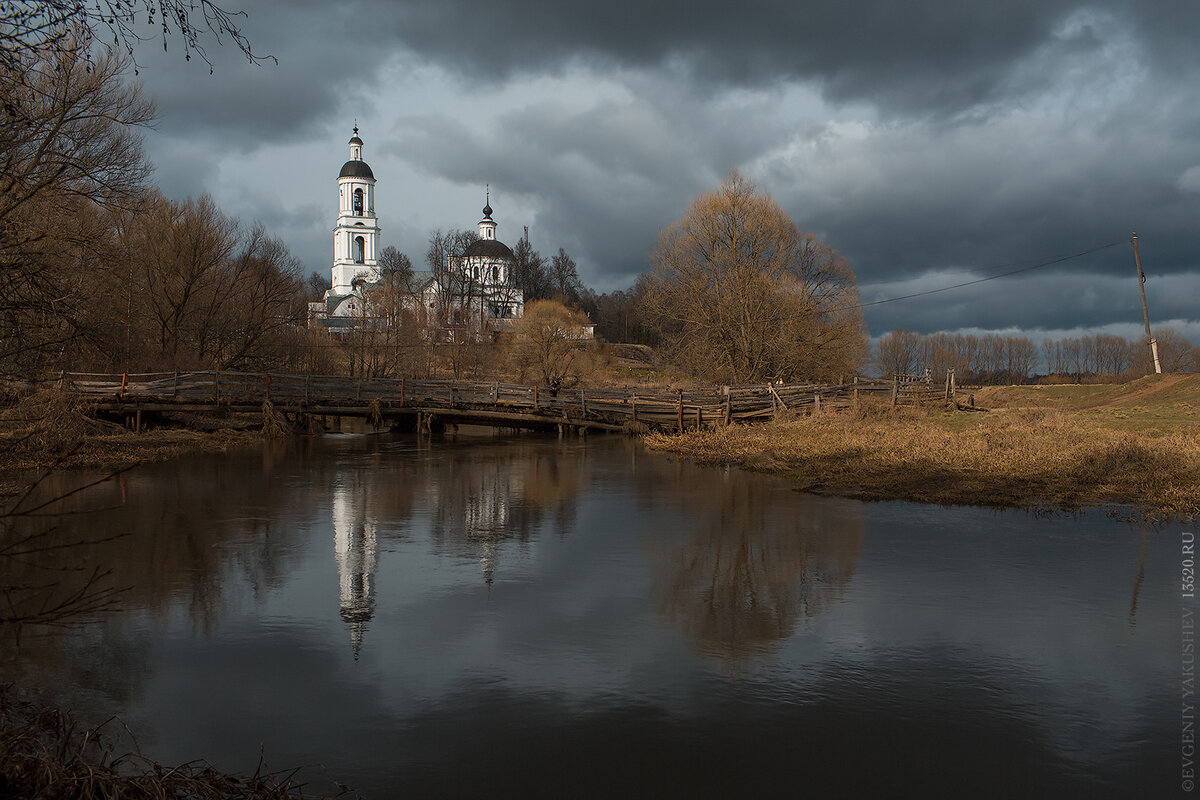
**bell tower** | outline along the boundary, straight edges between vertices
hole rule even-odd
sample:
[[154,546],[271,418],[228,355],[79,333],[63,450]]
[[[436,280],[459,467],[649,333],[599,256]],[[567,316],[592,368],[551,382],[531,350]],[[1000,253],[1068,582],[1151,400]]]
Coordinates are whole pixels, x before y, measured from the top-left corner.
[[377,262],[380,229],[375,212],[375,180],[372,170],[362,158],[363,141],[358,137],[359,130],[356,124],[350,142],[350,159],[342,167],[338,177],[339,199],[339,212],[334,233],[334,259],[332,271],[332,293],[346,295],[353,292],[356,278],[372,283],[381,279]]

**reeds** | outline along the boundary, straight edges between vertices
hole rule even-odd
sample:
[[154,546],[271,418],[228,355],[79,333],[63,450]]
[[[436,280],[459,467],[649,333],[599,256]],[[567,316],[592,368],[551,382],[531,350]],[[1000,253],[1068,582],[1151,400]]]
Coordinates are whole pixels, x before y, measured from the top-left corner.
[[284,414],[276,410],[269,399],[263,401],[262,408],[263,423],[261,432],[264,438],[271,439],[280,439],[287,438],[293,435],[293,431]]
[[53,708],[42,708],[16,698],[12,687],[0,685],[0,797],[64,800],[79,798],[104,798],[110,800],[283,800],[303,797],[302,786],[295,782],[295,772],[265,773],[262,762],[252,776],[228,775],[200,760],[168,768],[134,752],[116,756],[103,728],[90,729],[82,727],[68,714]]

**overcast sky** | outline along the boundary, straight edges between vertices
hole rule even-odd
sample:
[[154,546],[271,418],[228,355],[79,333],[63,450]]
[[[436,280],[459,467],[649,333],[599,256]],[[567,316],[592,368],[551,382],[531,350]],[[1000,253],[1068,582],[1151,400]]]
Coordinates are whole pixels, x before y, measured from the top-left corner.
[[278,57],[278,65],[251,66],[231,47],[209,49],[216,71],[150,43],[138,52],[141,78],[158,103],[159,121],[146,142],[164,192],[178,199],[208,191],[227,213],[264,222],[303,261],[306,271],[330,272],[338,174],[356,118],[375,177],[383,245],[395,245],[419,264],[435,229],[475,228],[489,183],[501,240],[513,245],[527,224],[534,246],[548,256],[562,246],[577,260],[584,281],[601,292],[626,287],[644,270],[657,233],[736,168],[773,196],[800,226],[844,253],[857,274],[863,303],[952,285],[1116,243],[1093,254],[987,283],[863,309],[873,337],[893,329],[1027,332],[1035,337],[1105,331],[1136,337],[1142,326],[1130,232],[1138,233],[1152,321],[1200,339],[1200,13],[1193,0],[988,0],[813,2],[559,3],[540,0],[365,2],[239,0],[255,50]]

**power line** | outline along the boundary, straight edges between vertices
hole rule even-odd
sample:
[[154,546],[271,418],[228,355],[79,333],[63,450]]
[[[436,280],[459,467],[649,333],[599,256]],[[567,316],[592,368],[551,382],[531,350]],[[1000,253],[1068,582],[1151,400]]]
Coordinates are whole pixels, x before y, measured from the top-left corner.
[[858,304],[849,308],[862,308],[929,295],[977,284],[1061,263],[1088,255],[1123,244],[1123,240],[1102,245],[1088,250],[1043,261],[1032,265],[986,277],[926,291],[920,292]]

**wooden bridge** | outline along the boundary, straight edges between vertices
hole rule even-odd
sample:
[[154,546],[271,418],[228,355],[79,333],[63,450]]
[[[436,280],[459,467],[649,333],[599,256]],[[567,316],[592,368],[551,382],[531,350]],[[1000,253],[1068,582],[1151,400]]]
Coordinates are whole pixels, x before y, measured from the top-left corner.
[[139,429],[143,413],[263,412],[264,403],[296,420],[305,417],[360,417],[388,424],[428,430],[447,424],[475,424],[515,428],[623,431],[676,430],[770,419],[785,411],[807,411],[849,406],[863,396],[886,397],[892,404],[924,402],[944,397],[942,388],[928,383],[858,379],[839,385],[775,384],[679,389],[669,392],[652,392],[634,388],[581,388],[553,390],[547,387],[504,383],[205,371],[134,374],[62,373],[55,381],[63,388],[92,398],[98,411],[125,415]]

